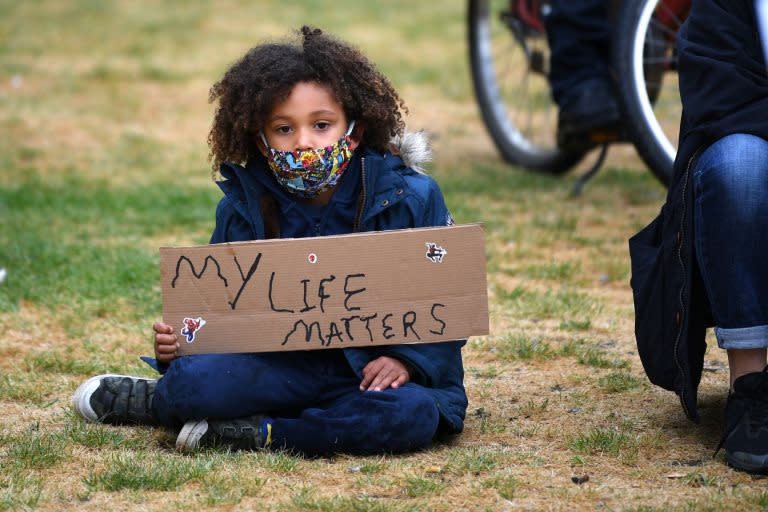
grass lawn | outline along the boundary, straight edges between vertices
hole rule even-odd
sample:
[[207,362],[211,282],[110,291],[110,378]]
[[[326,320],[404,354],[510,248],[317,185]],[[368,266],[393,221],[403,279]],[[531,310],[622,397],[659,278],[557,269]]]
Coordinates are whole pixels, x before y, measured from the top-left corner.
[[[0,266],[7,271],[0,293],[0,510],[311,510],[315,511],[596,510],[731,510],[768,508],[766,481],[727,469],[722,453],[712,456],[720,435],[727,376],[725,357],[711,341],[700,391],[701,425],[687,421],[675,396],[648,384],[634,346],[627,238],[656,215],[665,193],[629,147],[612,148],[607,164],[579,197],[569,197],[575,174],[556,179],[532,175],[502,162],[481,122],[468,73],[464,1],[425,2],[230,1],[164,2],[128,1],[0,2]],[[137,357],[151,353],[151,324],[161,317],[158,247],[207,243],[220,193],[210,179],[206,140],[214,108],[207,103],[208,88],[232,62],[263,38],[281,37],[304,23],[315,24],[361,47],[395,84],[410,108],[409,129],[426,129],[436,148],[431,169],[459,223],[482,222],[486,228],[491,334],[469,340],[464,353],[469,406],[464,434],[421,453],[399,456],[306,459],[276,452],[175,454],[172,434],[159,429],[87,425],[71,412],[70,395],[85,378],[102,372],[154,375]]]

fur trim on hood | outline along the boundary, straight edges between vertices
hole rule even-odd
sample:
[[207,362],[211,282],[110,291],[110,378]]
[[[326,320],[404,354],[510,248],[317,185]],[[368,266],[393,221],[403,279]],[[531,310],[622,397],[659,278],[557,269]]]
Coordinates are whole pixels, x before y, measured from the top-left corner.
[[424,173],[425,171],[422,164],[432,161],[432,151],[430,146],[428,137],[425,131],[421,130],[416,132],[405,132],[401,135],[397,135],[390,140],[390,151],[394,154],[400,156],[406,166],[420,173]]

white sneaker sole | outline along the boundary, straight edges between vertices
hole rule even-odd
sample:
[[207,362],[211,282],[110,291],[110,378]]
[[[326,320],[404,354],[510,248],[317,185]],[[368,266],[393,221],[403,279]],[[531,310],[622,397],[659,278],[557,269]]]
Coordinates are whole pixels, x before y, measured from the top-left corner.
[[199,448],[201,438],[208,432],[208,422],[204,418],[203,420],[192,420],[185,423],[180,432],[176,440],[175,446],[178,451],[186,452],[195,450]]
[[74,409],[87,421],[95,423],[99,422],[100,418],[91,406],[90,399],[93,394],[98,388],[102,379],[109,377],[117,377],[121,378],[126,377],[136,380],[136,377],[116,374],[102,374],[89,379],[79,386],[75,392],[72,400]]

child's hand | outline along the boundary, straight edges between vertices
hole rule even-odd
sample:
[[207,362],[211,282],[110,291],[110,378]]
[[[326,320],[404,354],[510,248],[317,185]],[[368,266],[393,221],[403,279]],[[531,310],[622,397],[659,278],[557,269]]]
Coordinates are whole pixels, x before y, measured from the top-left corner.
[[168,363],[177,356],[177,351],[179,347],[177,334],[175,334],[172,326],[157,321],[153,326],[155,333],[154,342],[155,358],[162,363]]
[[411,377],[410,373],[406,365],[401,361],[395,358],[382,356],[366,364],[362,371],[363,379],[360,385],[360,391],[368,390],[379,391],[389,388],[387,387],[397,388],[408,382]]

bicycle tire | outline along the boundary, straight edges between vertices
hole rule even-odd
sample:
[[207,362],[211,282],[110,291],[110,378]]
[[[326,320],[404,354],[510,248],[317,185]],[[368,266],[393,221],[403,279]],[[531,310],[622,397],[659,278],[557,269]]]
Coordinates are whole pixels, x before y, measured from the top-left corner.
[[676,152],[680,118],[682,109],[677,86],[676,73],[676,56],[674,46],[676,32],[682,20],[675,18],[677,25],[671,27],[661,24],[656,17],[657,9],[666,9],[658,0],[639,0],[630,2],[624,2],[619,12],[613,55],[613,65],[616,72],[620,103],[625,124],[625,130],[640,156],[653,174],[663,185],[668,186],[671,180]]
[[[556,126],[557,110],[551,98],[546,74],[532,69],[531,58],[527,57],[524,44],[533,43],[533,34],[522,43],[501,20],[494,20],[494,16],[501,15],[503,7],[511,4],[508,0],[494,4],[491,0],[469,0],[467,13],[470,62],[475,96],[485,125],[495,145],[505,160],[529,171],[552,175],[559,175],[565,173],[579,162],[585,153],[562,152],[556,145]],[[541,66],[548,65],[548,45],[538,61]],[[545,34],[539,34],[536,42],[539,46],[546,44]]]

